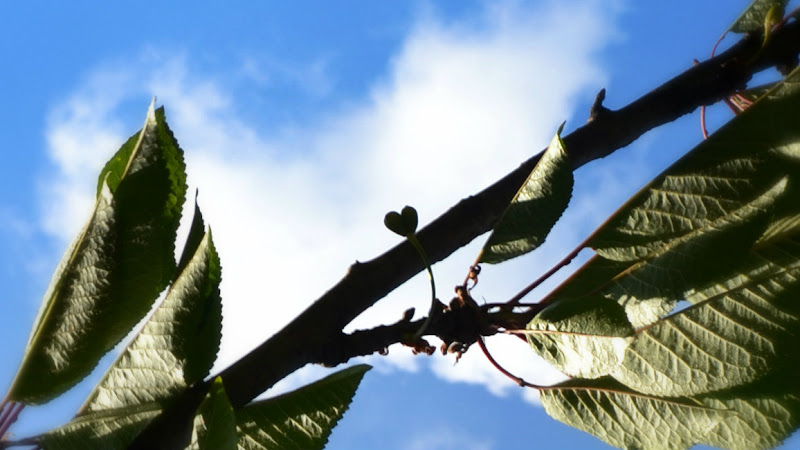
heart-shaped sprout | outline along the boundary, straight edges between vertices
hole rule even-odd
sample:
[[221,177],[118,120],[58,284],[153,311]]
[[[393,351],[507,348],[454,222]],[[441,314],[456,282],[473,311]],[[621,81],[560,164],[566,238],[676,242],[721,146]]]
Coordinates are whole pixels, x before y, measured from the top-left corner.
[[432,269],[423,247],[416,235],[418,223],[418,215],[416,209],[407,205],[400,212],[392,211],[386,214],[384,218],[384,225],[391,231],[403,237],[406,237],[419,254],[428,273],[431,286],[431,308],[427,318],[416,334],[414,339],[418,339],[424,332],[430,322],[434,310],[437,306],[438,302],[436,295],[435,282]]
[[384,219],[385,226],[391,231],[403,237],[409,237],[415,233],[418,225],[418,218],[417,211],[412,206],[405,206],[400,213],[393,211],[387,213]]

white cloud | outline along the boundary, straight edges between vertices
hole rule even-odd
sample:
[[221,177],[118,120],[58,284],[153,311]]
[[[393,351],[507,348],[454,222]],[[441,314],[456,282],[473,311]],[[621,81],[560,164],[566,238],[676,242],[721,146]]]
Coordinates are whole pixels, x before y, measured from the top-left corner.
[[469,430],[459,429],[455,429],[449,426],[440,426],[432,427],[425,430],[415,430],[410,432],[409,442],[404,446],[409,450],[417,450],[421,449],[432,450],[491,450],[498,447],[490,440],[473,435]]
[[272,58],[247,56],[239,66],[238,75],[257,84],[262,87],[270,87],[277,88],[283,86],[291,86],[297,88],[304,93],[312,97],[319,98],[329,95],[333,88],[333,81],[328,73],[332,59],[327,56],[319,57],[311,61],[299,63],[290,63]]
[[[547,144],[558,123],[571,115],[576,97],[599,88],[605,79],[596,55],[614,31],[606,3],[551,3],[531,9],[512,1],[488,5],[482,15],[455,22],[424,14],[390,61],[385,77],[376,81],[368,97],[314,119],[313,124],[285,133],[266,134],[237,114],[237,104],[247,102],[247,94],[227,91],[212,75],[206,77],[190,72],[191,62],[183,55],[149,53],[135,64],[104,65],[51,114],[47,135],[55,171],[49,179],[54,188],[43,190],[42,228],[65,242],[82,224],[92,197],[96,172],[134,126],[120,116],[133,101],[141,111],[154,93],[167,107],[168,120],[186,153],[190,185],[200,189],[199,202],[212,229],[223,263],[224,333],[219,365],[227,365],[278,330],[342,277],[349,263],[373,257],[399,241],[381,225],[384,212],[410,204],[417,208],[424,224],[462,197],[482,189]],[[485,384],[492,392],[505,393],[513,385],[486,362],[476,347],[454,368],[451,358],[412,357],[406,349],[393,347],[390,356],[376,361],[380,368],[414,370],[429,360],[436,374],[446,379]],[[490,267],[482,276],[480,293],[498,300],[509,297],[578,240],[579,226],[560,231],[537,256],[498,270]],[[357,319],[352,327],[368,327],[397,320],[408,306],[427,311],[428,281],[420,275]],[[521,342],[509,337],[488,340],[497,358],[527,378],[543,384],[555,379]],[[449,287],[462,279],[477,250],[476,243],[435,267],[441,297],[447,298]],[[563,220],[576,225],[587,217],[578,210]],[[257,74],[257,65],[247,60],[241,66]],[[314,83],[325,84],[312,72]]]

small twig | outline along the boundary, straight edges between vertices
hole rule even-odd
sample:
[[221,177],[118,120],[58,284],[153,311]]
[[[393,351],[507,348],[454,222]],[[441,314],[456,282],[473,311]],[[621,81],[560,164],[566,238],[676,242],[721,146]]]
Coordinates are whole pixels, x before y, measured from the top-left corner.
[[[701,129],[702,135],[704,139],[708,139],[709,135],[706,124],[706,105],[702,105],[700,108],[700,119]],[[716,50],[718,46],[727,34],[727,29],[717,40],[712,48],[710,57],[713,58],[715,55]],[[700,64],[695,58],[694,65]]]
[[742,112],[742,110],[738,108],[736,104],[730,99],[732,98],[726,98],[722,100],[735,116]]
[[[704,139],[707,139],[709,135],[708,134],[706,123],[706,105],[700,105],[700,118],[701,132]],[[701,63],[697,59],[693,59],[693,65],[695,66]],[[714,47],[714,50],[712,50],[712,57],[717,44],[721,41],[722,37],[720,37]]]
[[477,341],[482,351],[487,358],[494,367],[502,373],[516,382],[519,386],[524,387],[528,387],[533,388],[538,390],[544,387],[533,384],[526,381],[522,378],[514,375],[510,372],[501,366],[492,356],[485,345],[483,337],[479,337]]
[[[425,268],[409,243],[403,242],[374,260],[353,265],[347,275],[288,325],[221,373],[226,389],[233,406],[242,406],[286,376],[310,362],[308,352],[297,352],[296,348],[313,349],[322,347],[347,324],[390,292]],[[710,104],[734,92],[746,83],[753,74],[796,54],[800,48],[800,25],[791,22],[779,29],[755,65],[744,67],[738,62],[747,59],[756,52],[760,43],[747,36],[720,55],[680,74],[626,106],[609,113],[610,120],[599,120],[579,128],[563,138],[573,169],[592,161],[604,157],[636,140],[647,131],[691,112],[703,104]],[[417,233],[432,262],[440,261],[491,228],[540,158],[538,153],[490,187],[463,200]]]
[[[478,276],[481,270],[481,267],[477,261],[469,267],[468,273],[462,285],[461,285],[464,289],[469,290],[473,289],[477,285],[478,281]],[[470,280],[474,281],[472,287],[468,286]]]
[[11,448],[9,447],[30,446],[36,446],[37,450],[39,449],[39,439],[35,437],[29,437],[31,438],[26,438],[13,441],[0,441],[0,449]]
[[700,109],[700,119],[701,129],[702,135],[704,139],[708,139],[709,135],[707,130],[705,116],[706,118],[706,107],[704,104]]
[[727,34],[729,32],[726,30],[718,39],[715,43],[712,49],[710,56],[712,58],[715,56],[716,50],[718,46]]
[[25,405],[22,403],[12,402],[8,402],[2,412],[3,417],[0,420],[0,440],[4,436],[12,424],[16,421],[19,414]]
[[598,93],[590,109],[590,116],[586,123],[592,122],[596,120],[609,112],[610,110],[602,105],[606,95],[606,89],[602,88]]
[[[0,427],[2,427],[6,419],[13,404],[9,402],[7,397],[0,401]],[[0,442],[2,439],[4,435],[0,434]]]
[[585,248],[585,244],[589,240],[585,241],[549,270],[509,300],[505,305],[508,307],[513,307],[519,305],[521,299],[557,272],[562,268],[570,264],[575,257]]
[[737,114],[743,111],[749,107],[752,106],[753,102],[745,97],[739,93],[738,93],[730,98],[730,100],[733,105],[737,110]]

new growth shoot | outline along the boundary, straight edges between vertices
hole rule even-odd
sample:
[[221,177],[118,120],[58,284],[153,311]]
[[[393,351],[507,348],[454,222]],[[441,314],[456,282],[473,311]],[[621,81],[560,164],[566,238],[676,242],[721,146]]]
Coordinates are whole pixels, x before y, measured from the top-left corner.
[[384,220],[385,226],[391,231],[408,239],[420,256],[428,274],[431,288],[431,306],[427,317],[423,324],[414,336],[415,340],[421,337],[428,326],[438,303],[436,296],[435,282],[433,272],[425,251],[416,235],[416,231],[418,224],[418,215],[416,209],[410,206],[405,206],[400,213],[393,211],[386,214]]

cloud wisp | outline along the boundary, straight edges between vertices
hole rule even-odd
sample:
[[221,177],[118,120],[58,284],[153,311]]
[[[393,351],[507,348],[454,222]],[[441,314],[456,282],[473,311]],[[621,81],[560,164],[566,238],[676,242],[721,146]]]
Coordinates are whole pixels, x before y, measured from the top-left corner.
[[[130,132],[126,119],[131,104],[144,106],[153,93],[166,105],[169,122],[186,153],[190,186],[199,188],[199,202],[213,231],[223,263],[224,334],[218,367],[229,364],[282,327],[342,276],[350,263],[371,258],[397,242],[397,238],[382,227],[383,213],[410,203],[418,209],[423,225],[461,198],[482,189],[546,145],[559,123],[572,114],[577,99],[601,87],[605,75],[596,54],[613,34],[613,15],[598,2],[569,5],[554,2],[531,10],[511,1],[488,6],[476,16],[456,21],[440,19],[435,13],[421,14],[395,54],[387,56],[386,71],[363,99],[342,99],[342,107],[321,113],[306,125],[292,124],[292,133],[259,131],[256,118],[240,116],[237,107],[249,97],[240,86],[231,92],[217,76],[193,73],[191,60],[184,55],[148,53],[136,63],[102,65],[50,114],[47,135],[53,170],[42,193],[41,229],[64,242],[81,226],[91,202],[96,172]],[[407,349],[393,348],[388,358],[369,358],[381,370],[419,370],[424,363],[443,379],[484,384],[497,395],[515,386],[490,366],[476,350],[470,351],[455,368],[452,359],[412,357]],[[498,300],[510,296],[583,236],[566,225],[536,257],[484,273],[480,294]],[[351,327],[369,327],[394,321],[410,306],[427,311],[427,280],[418,276],[357,319]],[[544,383],[556,376],[517,339],[491,338],[495,356],[523,375]],[[434,267],[442,292],[462,278],[480,244],[476,242]],[[588,212],[566,215],[561,223],[578,224]],[[315,85],[324,85],[324,73],[312,76]],[[259,67],[247,60],[249,71]]]

